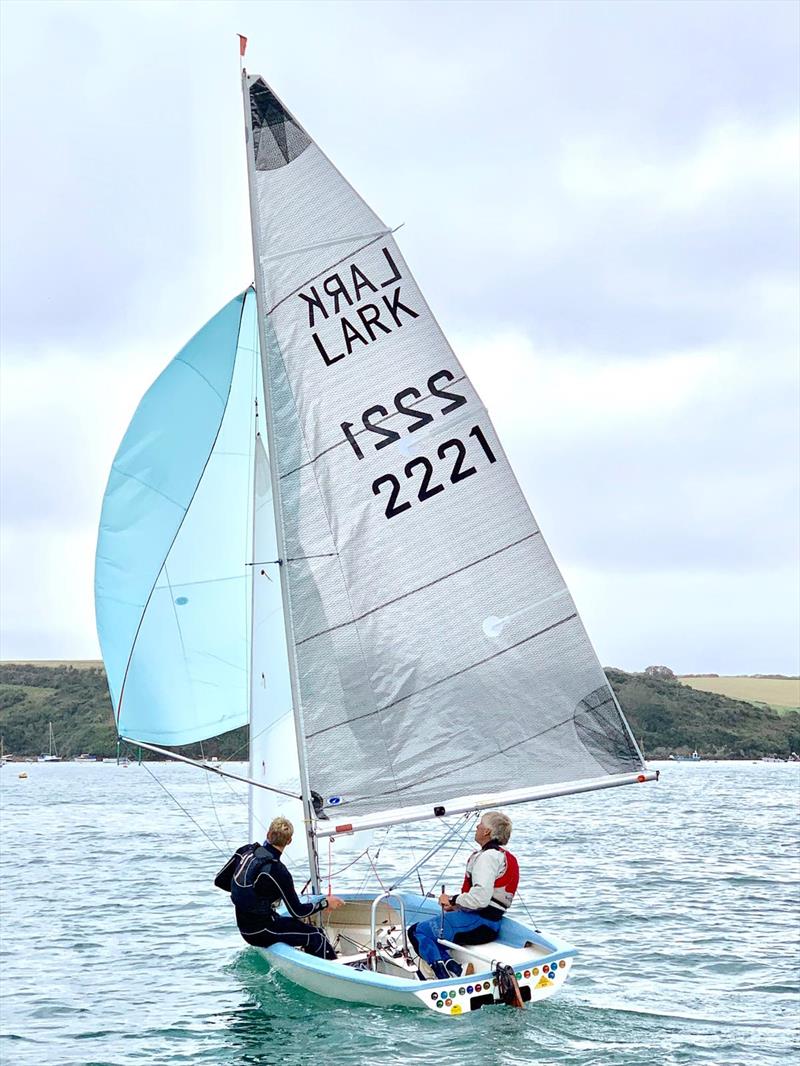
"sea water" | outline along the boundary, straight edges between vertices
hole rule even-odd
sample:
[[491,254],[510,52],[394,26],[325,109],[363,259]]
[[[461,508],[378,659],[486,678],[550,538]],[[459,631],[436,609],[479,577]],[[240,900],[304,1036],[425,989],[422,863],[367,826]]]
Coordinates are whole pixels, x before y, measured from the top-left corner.
[[[247,839],[247,800],[242,788],[183,765],[48,764],[6,766],[0,772],[2,868],[2,1063],[6,1066],[233,1064],[528,1064],[788,1063],[797,1060],[798,983],[799,765],[701,762],[661,765],[662,781],[513,808],[513,844],[523,875],[514,911],[576,945],[581,952],[560,994],[524,1012],[497,1006],[451,1020],[423,1010],[385,1009],[320,1000],[286,982],[238,938],[228,898],[211,884],[230,851]],[[427,824],[374,838],[383,880],[408,865],[443,828]],[[427,889],[440,877],[455,891],[470,846],[466,840],[457,853],[448,848],[425,872]],[[358,866],[334,878],[333,888],[362,887],[364,870]]]

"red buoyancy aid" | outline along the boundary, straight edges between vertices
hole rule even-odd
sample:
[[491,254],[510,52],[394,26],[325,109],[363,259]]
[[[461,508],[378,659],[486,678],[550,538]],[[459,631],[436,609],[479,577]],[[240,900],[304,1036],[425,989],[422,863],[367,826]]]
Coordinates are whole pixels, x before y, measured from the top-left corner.
[[[488,907],[482,910],[487,911],[497,908],[499,913],[485,916],[500,918],[505,911],[510,907],[518,887],[520,875],[519,865],[515,856],[508,850],[498,845],[497,850],[501,851],[505,858],[505,866],[501,873],[494,883],[491,901]],[[461,891],[468,892],[472,887],[472,880],[470,871],[472,862],[481,852],[477,851],[470,856]]]

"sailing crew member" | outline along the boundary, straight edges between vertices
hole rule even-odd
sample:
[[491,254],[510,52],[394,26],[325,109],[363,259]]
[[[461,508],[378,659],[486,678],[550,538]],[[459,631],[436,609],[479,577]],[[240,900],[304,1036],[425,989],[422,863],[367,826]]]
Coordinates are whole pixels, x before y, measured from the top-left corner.
[[[300,920],[327,908],[338,909],[345,902],[336,896],[313,897],[307,902],[302,902],[296,892],[291,874],[282,861],[282,852],[292,841],[293,825],[287,818],[278,816],[271,822],[264,845],[250,844],[240,847],[217,874],[214,884],[230,894],[236,910],[237,925],[244,940],[254,946],[269,947],[277,943],[285,943],[325,959],[334,959],[336,954],[323,931]],[[277,908],[283,901],[289,916],[278,915]]]
[[446,940],[466,946],[487,943],[497,937],[502,918],[511,904],[519,883],[519,866],[515,856],[505,848],[510,838],[512,826],[510,818],[500,811],[488,811],[483,814],[477,825],[474,838],[479,848],[469,856],[461,892],[455,895],[441,894],[438,901],[443,910],[441,915],[409,927],[409,936],[420,958],[429,964],[438,980],[461,976],[462,968],[439,941]]

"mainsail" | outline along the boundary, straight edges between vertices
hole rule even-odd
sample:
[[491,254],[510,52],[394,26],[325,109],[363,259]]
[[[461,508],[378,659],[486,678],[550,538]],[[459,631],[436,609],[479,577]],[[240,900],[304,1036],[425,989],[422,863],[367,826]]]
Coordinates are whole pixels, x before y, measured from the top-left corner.
[[286,623],[307,785],[320,797],[323,813],[342,812],[344,819],[464,797],[640,772],[642,759],[561,576],[515,478],[485,408],[431,313],[389,229],[350,186],[261,78],[244,76],[259,319],[286,594]]

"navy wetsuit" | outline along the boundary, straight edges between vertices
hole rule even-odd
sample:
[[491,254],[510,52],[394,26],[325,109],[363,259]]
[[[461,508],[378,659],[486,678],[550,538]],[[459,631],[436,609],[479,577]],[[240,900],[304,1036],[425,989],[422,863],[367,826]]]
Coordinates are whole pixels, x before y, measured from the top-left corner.
[[[281,853],[269,843],[245,845],[238,849],[216,876],[215,885],[231,893],[236,909],[237,926],[245,941],[253,946],[268,947],[278,943],[286,943],[322,958],[332,959],[336,956],[325,934],[315,927],[299,920],[327,908],[327,899],[318,898],[302,903],[296,892],[291,874],[281,861]],[[279,915],[275,908],[283,901],[289,916]]]

